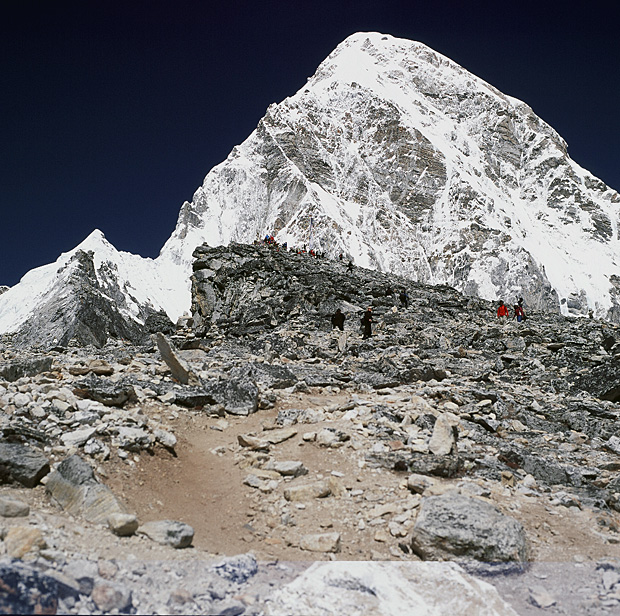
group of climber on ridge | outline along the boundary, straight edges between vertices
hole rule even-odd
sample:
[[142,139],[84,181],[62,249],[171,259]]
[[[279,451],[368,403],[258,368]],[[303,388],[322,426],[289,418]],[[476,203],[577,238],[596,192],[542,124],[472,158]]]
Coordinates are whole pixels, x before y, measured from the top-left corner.
[[[517,302],[513,307],[513,317],[517,322],[521,322],[527,319],[523,304],[523,298],[519,298]],[[499,305],[497,309],[497,318],[510,318],[510,313],[508,307],[504,304],[503,300],[499,300]]]

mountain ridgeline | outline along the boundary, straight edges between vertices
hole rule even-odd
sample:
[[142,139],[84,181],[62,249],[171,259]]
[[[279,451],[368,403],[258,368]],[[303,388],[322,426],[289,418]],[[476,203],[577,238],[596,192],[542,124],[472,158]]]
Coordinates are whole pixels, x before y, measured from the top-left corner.
[[173,322],[191,306],[192,252],[203,243],[218,247],[232,242],[251,243],[269,233],[290,246],[306,245],[334,258],[341,253],[359,266],[433,285],[448,285],[469,296],[491,300],[524,297],[531,309],[577,316],[593,316],[620,322],[620,279],[616,274],[620,253],[619,217],[620,195],[570,159],[565,141],[524,103],[504,94],[424,44],[375,33],[360,33],[350,36],[331,53],[299,92],[278,104],[271,104],[253,133],[208,174],[190,202],[183,203],[175,230],[155,261],[116,251],[98,231],[55,263],[30,272],[22,282],[0,296],[0,333],[16,333],[35,317],[41,322],[63,269],[76,250],[93,251],[93,285],[117,288],[114,295],[100,294],[119,309],[129,329],[142,326],[149,314],[165,312]]

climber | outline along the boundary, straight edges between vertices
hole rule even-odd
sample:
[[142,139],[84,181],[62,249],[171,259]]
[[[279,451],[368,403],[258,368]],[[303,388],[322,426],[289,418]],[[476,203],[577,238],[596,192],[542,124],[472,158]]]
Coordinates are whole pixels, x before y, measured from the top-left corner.
[[344,331],[344,322],[346,317],[342,312],[340,308],[338,308],[331,318],[332,327],[334,328],[338,327],[342,331]]
[[499,302],[499,306],[497,310],[497,316],[498,318],[505,317],[509,317],[509,312],[507,307],[501,299]]
[[409,301],[409,297],[407,291],[403,288],[399,296],[401,303],[404,308],[408,308]]
[[523,308],[521,304],[519,303],[514,305],[514,317],[517,321],[518,322],[525,320],[525,313]]
[[363,339],[371,338],[372,334],[372,325],[373,320],[372,307],[368,307],[361,319],[361,323],[364,329],[363,335]]

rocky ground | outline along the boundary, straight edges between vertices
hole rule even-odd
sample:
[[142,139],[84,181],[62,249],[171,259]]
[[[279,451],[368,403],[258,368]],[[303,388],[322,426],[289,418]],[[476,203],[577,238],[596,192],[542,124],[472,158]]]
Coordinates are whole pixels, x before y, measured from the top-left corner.
[[[491,303],[464,297],[448,287],[427,287],[358,268],[350,274],[343,264],[264,248],[234,245],[228,248],[196,250],[192,319],[181,320],[175,335],[156,334],[151,344],[139,347],[112,340],[102,347],[15,348],[7,335],[2,341],[0,363],[0,538],[3,611],[39,609],[71,613],[386,613],[427,609],[446,614],[611,614],[620,610],[620,479],[618,327],[595,319],[567,319],[555,314],[530,314],[526,322],[498,321]],[[362,341],[358,318],[368,305],[375,312],[374,337]],[[329,318],[337,306],[347,315],[344,332],[332,331]],[[396,293],[406,284],[411,305],[402,307]]]

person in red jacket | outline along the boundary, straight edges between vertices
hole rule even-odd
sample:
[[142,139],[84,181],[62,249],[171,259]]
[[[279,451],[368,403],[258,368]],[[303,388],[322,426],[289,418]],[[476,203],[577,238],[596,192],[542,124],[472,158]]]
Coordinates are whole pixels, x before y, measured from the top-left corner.
[[507,307],[501,299],[499,302],[499,306],[497,310],[497,316],[498,318],[505,317],[509,317],[509,312]]

